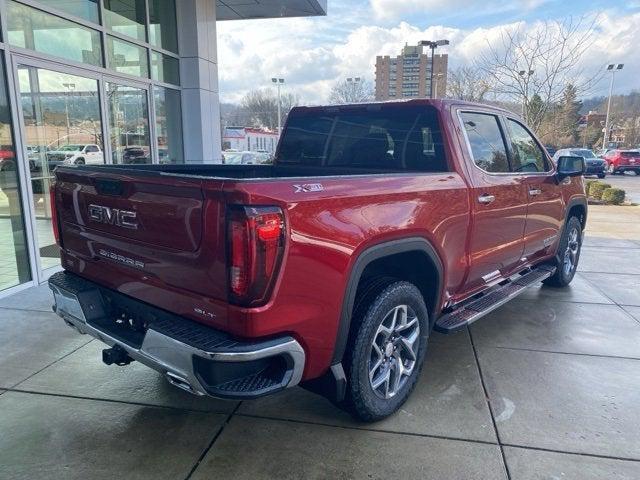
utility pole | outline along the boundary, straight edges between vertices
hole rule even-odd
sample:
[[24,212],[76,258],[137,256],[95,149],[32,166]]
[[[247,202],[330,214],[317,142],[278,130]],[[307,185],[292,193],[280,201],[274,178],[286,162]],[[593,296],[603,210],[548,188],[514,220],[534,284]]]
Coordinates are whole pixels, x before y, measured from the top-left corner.
[[610,82],[605,125],[603,139],[603,144],[602,146],[603,150],[607,148],[607,143],[610,138],[609,126],[610,116],[610,111],[612,95],[613,90],[615,73],[623,69],[624,64],[608,64],[606,70],[611,73],[611,77]]
[[277,88],[278,103],[277,114],[277,121],[278,125],[277,129],[278,135],[279,137],[281,133],[281,87],[286,81],[282,78],[272,78],[272,83],[276,84]]
[[434,65],[435,49],[439,46],[445,46],[450,44],[449,40],[441,39],[443,40],[429,41],[421,41],[417,44],[420,46],[428,46],[431,50],[431,61],[430,84],[430,98],[433,99],[434,97]]

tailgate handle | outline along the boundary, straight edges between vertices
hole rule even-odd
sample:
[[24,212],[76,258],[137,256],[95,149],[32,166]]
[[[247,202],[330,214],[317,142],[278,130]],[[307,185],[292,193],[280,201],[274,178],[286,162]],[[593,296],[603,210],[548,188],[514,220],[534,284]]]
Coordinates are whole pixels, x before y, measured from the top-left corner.
[[103,195],[120,196],[122,195],[124,190],[124,186],[122,182],[118,180],[106,179],[95,179],[95,186],[98,193]]

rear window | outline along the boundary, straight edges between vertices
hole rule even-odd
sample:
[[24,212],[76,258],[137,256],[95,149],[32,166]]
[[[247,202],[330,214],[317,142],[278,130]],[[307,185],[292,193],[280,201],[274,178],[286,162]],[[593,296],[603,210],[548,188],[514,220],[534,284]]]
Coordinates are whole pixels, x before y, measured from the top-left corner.
[[407,107],[395,105],[383,106],[376,105],[350,110],[336,108],[305,112],[293,112],[289,117],[280,147],[277,162],[283,164],[314,166],[328,166],[403,171],[439,172],[448,170],[445,158],[442,138],[436,110],[431,106]]

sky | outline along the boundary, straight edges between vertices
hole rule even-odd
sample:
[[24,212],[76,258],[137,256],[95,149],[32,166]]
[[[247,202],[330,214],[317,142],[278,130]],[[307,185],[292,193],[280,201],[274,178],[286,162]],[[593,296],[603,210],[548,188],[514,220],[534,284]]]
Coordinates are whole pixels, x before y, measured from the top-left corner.
[[[233,21],[217,22],[220,101],[236,103],[250,90],[270,86],[272,76],[286,79],[285,90],[299,95],[302,104],[321,104],[327,102],[332,86],[348,77],[361,77],[374,81],[376,55],[398,55],[404,43],[415,44],[420,40],[448,39],[452,43],[438,51],[449,54],[449,69],[472,64],[486,50],[488,42],[495,42],[504,30],[517,28],[525,31],[533,29],[542,22],[552,20],[582,20],[585,26],[594,18],[597,22],[593,45],[583,58],[579,69],[589,75],[603,69],[607,63],[625,63],[623,71],[616,74],[614,93],[624,93],[640,88],[640,0],[579,1],[573,0],[410,0],[328,0],[328,15],[323,17]],[[605,76],[584,96],[607,95],[609,86],[609,77]]]

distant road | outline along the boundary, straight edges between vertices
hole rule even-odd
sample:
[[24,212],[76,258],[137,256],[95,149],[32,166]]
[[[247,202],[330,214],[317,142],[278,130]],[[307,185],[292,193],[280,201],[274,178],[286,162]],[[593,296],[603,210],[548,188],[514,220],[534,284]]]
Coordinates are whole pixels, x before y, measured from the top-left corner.
[[624,189],[626,192],[626,198],[635,203],[640,204],[640,177],[631,172],[629,172],[624,175],[607,175],[603,181],[610,184],[615,187]]

